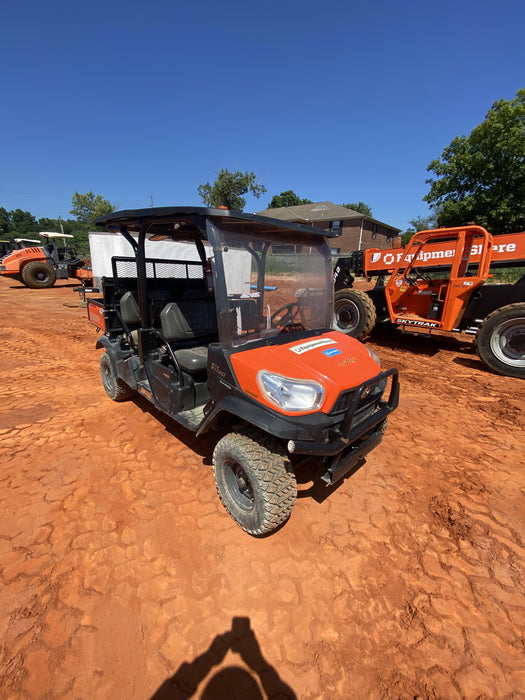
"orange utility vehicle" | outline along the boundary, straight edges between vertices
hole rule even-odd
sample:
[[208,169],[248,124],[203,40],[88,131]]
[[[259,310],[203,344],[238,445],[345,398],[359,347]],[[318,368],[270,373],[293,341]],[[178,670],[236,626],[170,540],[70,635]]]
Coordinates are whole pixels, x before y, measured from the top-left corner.
[[[103,296],[87,300],[88,319],[103,332],[96,345],[104,350],[100,364],[103,387],[113,401],[123,401],[138,393],[197,436],[213,428],[223,435],[216,445],[212,458],[217,491],[227,511],[246,532],[258,536],[272,531],[289,517],[296,499],[296,474],[307,456],[320,458],[323,480],[330,485],[364,461],[364,456],[381,443],[388,415],[398,406],[397,370],[381,371],[378,357],[359,341],[331,329],[333,293],[330,250],[325,237],[335,235],[308,226],[220,209],[171,207],[133,210],[111,213],[97,223],[127,239],[130,254],[110,256],[112,274],[97,280]],[[92,249],[93,268],[102,268]],[[109,240],[106,250],[116,249]]]
[[[476,336],[476,347],[480,357],[489,367],[500,374],[521,378],[525,378],[525,232],[492,236],[482,227],[471,225],[460,227],[417,232],[405,249],[378,250],[372,249],[352,253],[349,257],[338,259],[334,272],[335,301],[334,328],[360,339],[371,332],[377,322],[387,321],[404,329],[422,329],[430,333],[437,330],[472,334]],[[503,267],[521,268],[518,280],[513,284],[487,284],[493,269]],[[354,276],[379,277],[375,287],[367,292],[352,289]]]
[[14,278],[31,288],[45,288],[53,286],[57,278],[62,279],[74,278],[90,284],[92,276],[91,270],[85,267],[82,261],[68,243],[68,239],[72,239],[73,235],[51,232],[40,232],[40,236],[44,239],[40,246],[37,241],[30,246],[31,240],[25,239],[14,239],[18,243],[22,243],[17,249],[5,255],[0,262],[0,274]]

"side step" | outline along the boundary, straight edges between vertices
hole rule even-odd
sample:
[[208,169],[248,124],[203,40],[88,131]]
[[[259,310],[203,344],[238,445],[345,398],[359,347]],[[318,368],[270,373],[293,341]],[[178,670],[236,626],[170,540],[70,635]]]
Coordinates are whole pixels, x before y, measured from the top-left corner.
[[[195,408],[175,413],[164,411],[166,414],[192,432],[196,432],[204,417],[204,404]],[[143,380],[138,382],[137,387],[138,392],[145,397],[156,406],[155,399],[148,380]],[[160,410],[163,410],[162,406],[159,406]]]

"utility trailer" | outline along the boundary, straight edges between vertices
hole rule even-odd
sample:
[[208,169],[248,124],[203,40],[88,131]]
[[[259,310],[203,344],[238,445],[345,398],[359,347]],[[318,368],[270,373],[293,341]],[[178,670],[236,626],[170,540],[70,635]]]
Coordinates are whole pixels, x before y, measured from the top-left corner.
[[[475,335],[478,355],[491,369],[500,374],[521,378],[525,378],[525,232],[492,236],[482,227],[470,225],[461,227],[444,228],[416,233],[405,249],[357,251],[337,261],[334,271],[335,304],[334,311],[334,328],[360,339],[369,334],[378,322],[388,322],[405,330],[445,331]],[[486,284],[496,268],[521,268],[519,279],[513,284]],[[365,292],[353,288],[354,276],[377,277],[376,287]]]
[[[296,474],[307,458],[318,458],[325,483],[332,484],[363,463],[366,455],[380,444],[391,412],[397,407],[399,390],[396,369],[381,370],[378,356],[361,343],[331,328],[333,304],[332,269],[326,231],[273,219],[220,209],[169,207],[113,212],[98,223],[127,240],[127,254],[121,255],[111,241],[101,242],[99,252],[113,248],[114,254],[105,261],[92,249],[94,270],[106,269],[99,280],[102,297],[87,299],[88,318],[102,333],[95,346],[103,350],[100,365],[102,382],[107,395],[114,401],[128,400],[138,393],[196,436],[215,429],[219,437],[212,458],[217,491],[229,515],[250,535],[262,535],[274,530],[288,519],[296,499]],[[171,257],[166,254],[165,245],[173,249]],[[158,245],[163,255],[154,254]]]

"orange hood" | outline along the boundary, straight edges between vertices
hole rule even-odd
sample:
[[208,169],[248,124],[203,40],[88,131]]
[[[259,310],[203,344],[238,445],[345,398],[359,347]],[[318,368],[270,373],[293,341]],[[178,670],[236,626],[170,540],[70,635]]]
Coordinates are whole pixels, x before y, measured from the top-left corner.
[[[231,361],[236,376],[242,390],[253,398],[277,411],[283,412],[263,394],[257,382],[257,373],[263,369],[290,379],[316,381],[326,390],[322,406],[314,412],[328,413],[342,391],[360,386],[363,382],[376,376],[380,371],[378,364],[372,359],[365,346],[355,339],[336,331],[331,331],[318,336],[281,345],[267,346],[232,354]],[[288,414],[298,415],[313,412],[309,411]]]

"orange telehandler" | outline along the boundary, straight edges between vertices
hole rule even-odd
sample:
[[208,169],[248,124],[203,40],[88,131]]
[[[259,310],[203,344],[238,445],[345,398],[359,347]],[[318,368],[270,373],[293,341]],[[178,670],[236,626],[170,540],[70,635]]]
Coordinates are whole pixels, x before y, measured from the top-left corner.
[[[437,330],[472,334],[476,336],[476,348],[481,359],[495,372],[512,377],[525,378],[525,232],[493,236],[480,226],[467,226],[424,231],[415,234],[405,248],[385,250],[372,249],[355,252],[337,261],[334,272],[335,299],[334,328],[360,339],[371,332],[377,322],[387,321],[403,329],[423,329],[430,333]],[[499,267],[524,268],[520,278],[513,284],[487,284],[492,270]],[[376,287],[366,292],[353,289],[354,276],[378,277]]]
[[[85,267],[83,262],[76,254],[69,244],[67,239],[73,239],[72,235],[52,232],[40,232],[40,236],[44,239],[40,246],[36,240],[33,245],[19,245],[17,249],[4,255],[0,261],[0,274],[14,278],[31,288],[45,288],[53,286],[57,278],[62,279],[75,278],[87,284],[92,281],[92,273],[90,269]],[[15,239],[15,242],[31,243],[31,239]]]

